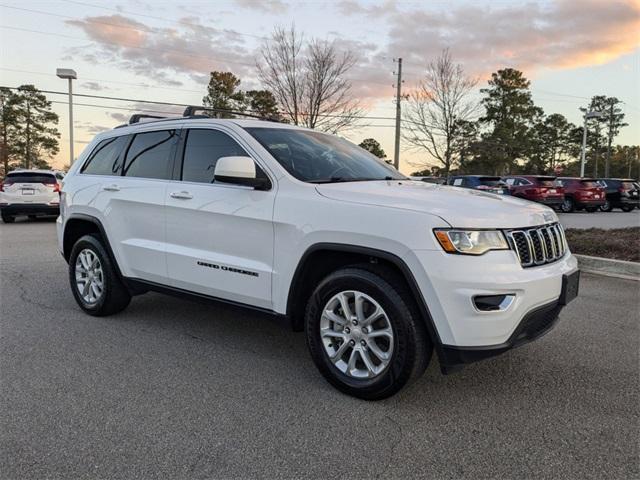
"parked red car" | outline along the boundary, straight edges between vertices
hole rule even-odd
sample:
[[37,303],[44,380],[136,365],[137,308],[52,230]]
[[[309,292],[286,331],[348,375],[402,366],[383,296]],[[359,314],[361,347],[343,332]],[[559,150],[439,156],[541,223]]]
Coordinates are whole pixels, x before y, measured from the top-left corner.
[[553,208],[560,208],[564,201],[564,188],[555,184],[556,177],[550,176],[520,175],[518,176],[509,176],[503,177],[503,180],[508,186],[512,195],[518,197],[547,205]]
[[583,209],[589,212],[594,212],[601,206],[605,204],[606,200],[605,190],[598,184],[596,179],[589,178],[569,177],[561,177],[556,180],[556,185],[564,187],[565,199],[561,207],[562,211],[567,213]]

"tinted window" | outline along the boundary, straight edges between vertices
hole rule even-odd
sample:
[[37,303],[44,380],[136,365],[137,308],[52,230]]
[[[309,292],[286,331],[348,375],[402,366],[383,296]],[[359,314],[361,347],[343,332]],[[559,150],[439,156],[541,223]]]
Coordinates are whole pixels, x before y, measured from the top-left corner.
[[554,179],[548,179],[545,178],[541,179],[537,179],[537,183],[541,186],[546,187],[552,187],[556,184],[555,183]]
[[502,185],[501,179],[497,178],[486,177],[484,178],[478,179],[477,184],[483,185],[486,186],[495,186]]
[[395,169],[365,150],[351,143],[336,136],[313,131],[279,128],[247,128],[247,130],[291,175],[300,180],[314,183],[394,179],[407,179]]
[[208,183],[213,183],[215,166],[219,158],[229,156],[247,156],[247,153],[230,137],[224,133],[215,130],[195,129],[190,129],[188,133],[183,157],[182,180],[186,181]]
[[170,165],[172,148],[176,137],[176,133],[173,129],[164,131],[156,131],[137,134],[128,150],[124,166],[124,175],[132,177],[163,179],[169,179],[170,175],[169,171]]
[[598,187],[598,185],[595,181],[583,180],[581,182],[582,187],[587,188],[591,188]]
[[56,183],[55,175],[49,174],[25,172],[15,173],[9,173],[5,180],[5,184],[20,183],[40,183],[47,184]]
[[621,185],[624,190],[634,190],[635,188],[634,183],[632,182],[623,181],[622,183],[621,181]]
[[120,136],[111,138],[104,140],[98,144],[87,161],[83,166],[81,171],[82,173],[100,175],[120,175],[120,171],[122,163],[122,158],[123,150],[127,142],[128,136]]

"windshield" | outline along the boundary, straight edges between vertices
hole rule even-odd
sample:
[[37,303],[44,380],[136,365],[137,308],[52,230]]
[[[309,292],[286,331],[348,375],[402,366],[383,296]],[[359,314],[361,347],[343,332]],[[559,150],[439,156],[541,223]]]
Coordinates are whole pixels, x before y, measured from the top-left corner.
[[356,181],[407,179],[392,167],[365,150],[347,141],[335,136],[313,131],[278,128],[245,128],[291,175],[302,181],[313,183],[326,183]]

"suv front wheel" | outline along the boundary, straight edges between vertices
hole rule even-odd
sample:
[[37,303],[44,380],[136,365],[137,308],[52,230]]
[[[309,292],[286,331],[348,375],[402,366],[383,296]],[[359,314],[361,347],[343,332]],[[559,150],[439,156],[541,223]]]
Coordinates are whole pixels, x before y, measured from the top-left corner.
[[70,285],[75,299],[78,304],[86,313],[96,316],[104,316],[114,314],[127,307],[132,297],[126,287],[119,278],[106,250],[99,237],[92,235],[85,235],[78,240],[73,247],[69,260],[69,275]]
[[422,375],[428,365],[433,348],[411,293],[403,283],[387,276],[385,270],[367,265],[341,269],[329,275],[317,286],[308,303],[305,319],[307,342],[314,362],[324,377],[334,386],[345,393],[368,400],[377,400],[391,396],[408,383]]

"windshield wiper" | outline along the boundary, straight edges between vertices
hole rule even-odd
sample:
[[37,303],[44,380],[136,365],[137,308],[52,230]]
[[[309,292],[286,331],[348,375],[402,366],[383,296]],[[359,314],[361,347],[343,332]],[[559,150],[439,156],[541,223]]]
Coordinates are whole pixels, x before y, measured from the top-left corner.
[[316,179],[307,181],[310,183],[322,184],[327,183],[340,183],[351,182],[374,181],[378,181],[393,180],[392,176],[387,176],[383,178],[373,178],[363,177],[359,178],[357,177],[353,178],[337,177],[333,177],[326,179]]

